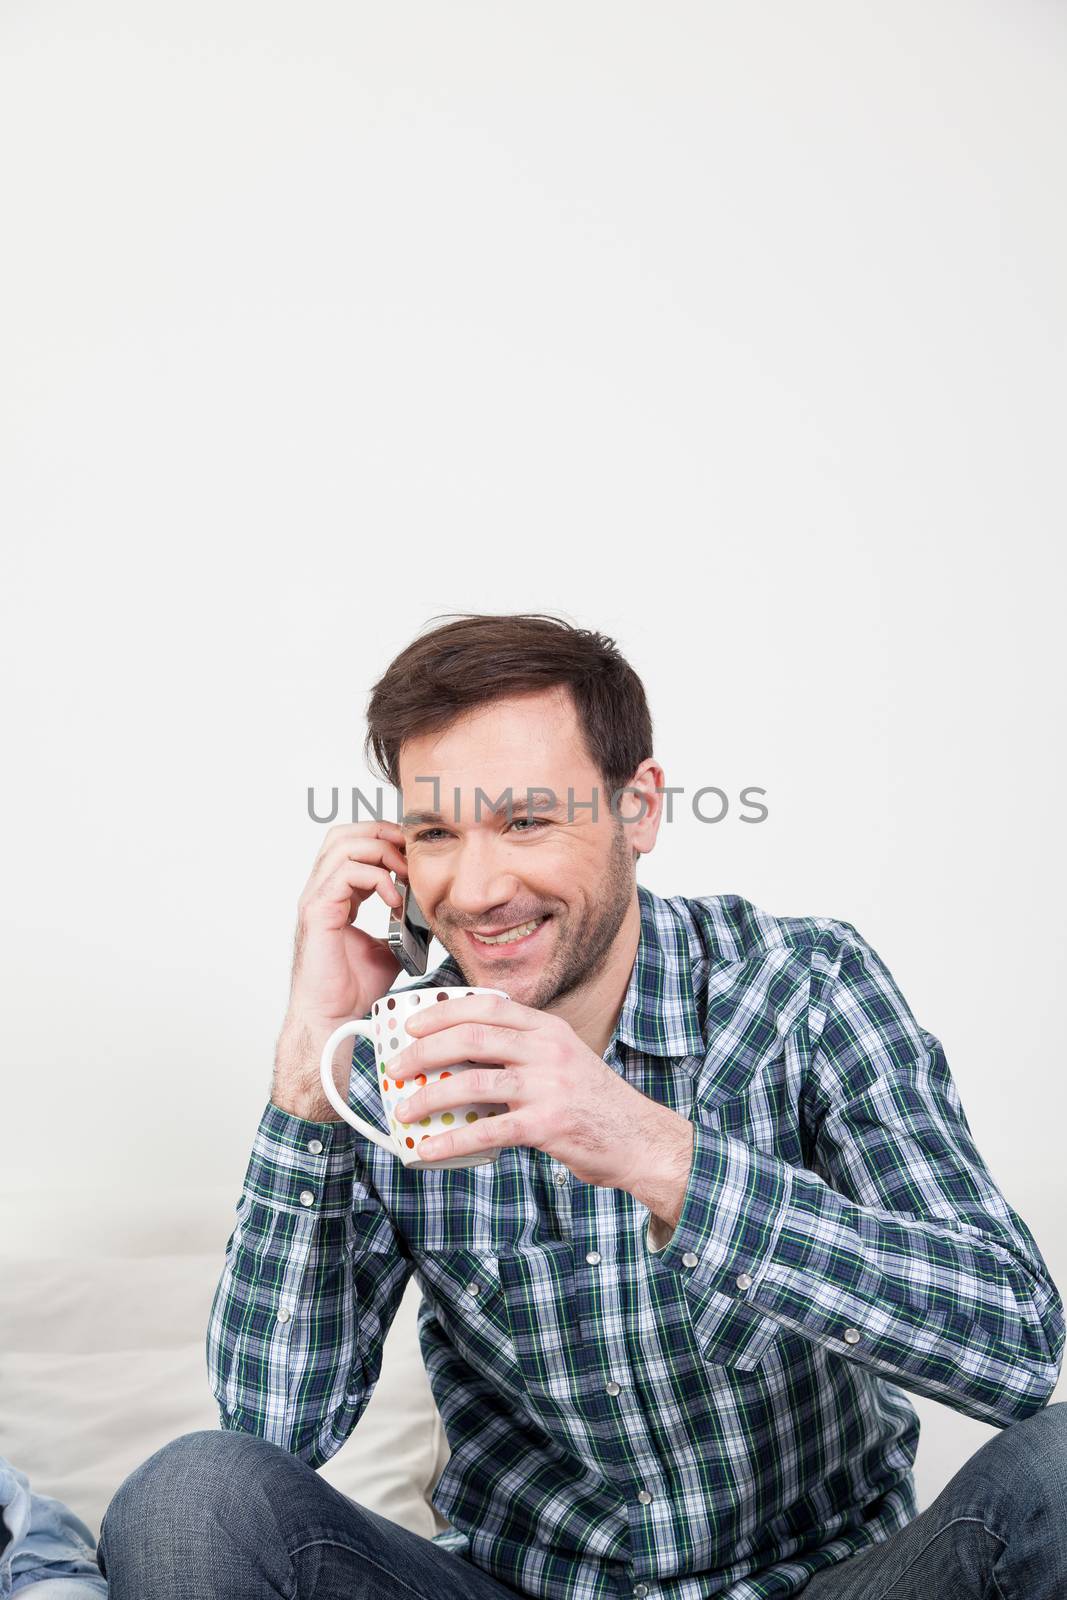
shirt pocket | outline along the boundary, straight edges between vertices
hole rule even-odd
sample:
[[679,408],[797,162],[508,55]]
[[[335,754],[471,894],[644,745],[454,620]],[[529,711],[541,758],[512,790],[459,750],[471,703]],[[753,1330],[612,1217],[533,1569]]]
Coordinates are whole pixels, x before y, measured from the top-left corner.
[[736,1296],[719,1290],[687,1289],[685,1301],[691,1335],[702,1363],[712,1370],[750,1372],[767,1363],[784,1330],[778,1321]]
[[515,1354],[497,1253],[489,1249],[448,1247],[417,1250],[414,1254],[414,1271],[424,1298],[450,1343],[475,1370],[496,1378],[515,1370]]

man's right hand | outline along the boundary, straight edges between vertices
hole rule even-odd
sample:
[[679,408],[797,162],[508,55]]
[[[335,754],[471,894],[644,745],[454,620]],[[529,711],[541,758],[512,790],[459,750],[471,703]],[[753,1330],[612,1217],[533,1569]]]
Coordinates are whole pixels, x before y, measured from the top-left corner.
[[[342,1021],[365,1016],[376,999],[387,992],[402,968],[385,940],[376,938],[351,925],[362,902],[376,892],[390,908],[399,908],[402,899],[389,871],[408,881],[403,831],[396,822],[382,821],[330,827],[299,901],[289,1004],[277,1045],[271,1101],[281,1109],[308,1120],[330,1123],[341,1120],[322,1090],[318,1064],[325,1041]],[[343,1082],[335,1067],[335,1081],[342,1098],[347,1098],[351,1057],[350,1044],[343,1053]]]

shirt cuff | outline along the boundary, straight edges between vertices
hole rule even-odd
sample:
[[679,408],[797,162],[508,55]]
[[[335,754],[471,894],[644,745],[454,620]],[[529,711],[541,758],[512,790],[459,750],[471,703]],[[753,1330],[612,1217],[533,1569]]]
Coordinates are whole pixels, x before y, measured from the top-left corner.
[[244,1194],[249,1200],[298,1215],[310,1211],[323,1215],[339,1216],[351,1212],[358,1157],[357,1131],[346,1122],[316,1122],[295,1116],[268,1102],[261,1115],[244,1180]]
[[646,1246],[668,1270],[683,1269],[693,1285],[735,1293],[755,1287],[771,1260],[792,1199],[793,1180],[791,1167],[744,1142],[694,1120],[692,1162],[678,1223],[665,1242],[657,1219],[650,1217],[646,1233]]

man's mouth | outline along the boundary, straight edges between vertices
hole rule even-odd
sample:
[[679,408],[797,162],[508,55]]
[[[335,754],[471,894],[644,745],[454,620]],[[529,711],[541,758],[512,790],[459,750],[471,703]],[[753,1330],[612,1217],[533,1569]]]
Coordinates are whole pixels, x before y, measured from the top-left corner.
[[548,914],[517,925],[493,935],[483,935],[468,929],[468,934],[477,945],[484,948],[500,947],[519,943],[531,938],[548,919]]

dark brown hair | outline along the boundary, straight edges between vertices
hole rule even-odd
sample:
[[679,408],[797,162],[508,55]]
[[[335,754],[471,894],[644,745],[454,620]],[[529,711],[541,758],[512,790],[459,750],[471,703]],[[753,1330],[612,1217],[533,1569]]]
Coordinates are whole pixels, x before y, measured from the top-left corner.
[[414,639],[392,662],[370,692],[365,753],[391,785],[399,789],[399,750],[407,738],[443,729],[460,714],[503,697],[534,692],[558,685],[570,688],[586,747],[611,795],[629,782],[639,764],[653,754],[651,719],[642,682],[619,651],[613,639],[547,614],[447,614],[458,618]]

